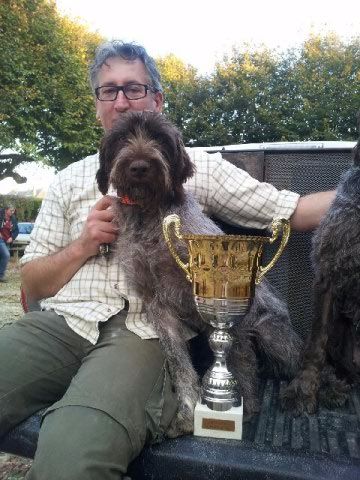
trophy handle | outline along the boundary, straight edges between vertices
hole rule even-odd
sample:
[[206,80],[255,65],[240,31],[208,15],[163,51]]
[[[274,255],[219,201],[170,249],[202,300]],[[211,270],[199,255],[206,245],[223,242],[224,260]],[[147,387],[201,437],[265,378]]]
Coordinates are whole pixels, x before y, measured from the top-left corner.
[[173,224],[175,236],[179,239],[183,241],[183,237],[180,232],[180,217],[175,214],[169,214],[163,221],[163,232],[165,240],[170,251],[176,262],[181,268],[185,272],[187,280],[191,282],[191,276],[189,268],[189,263],[185,264],[180,258],[175,249],[172,243],[170,236],[170,228]]
[[280,244],[278,249],[275,254],[273,258],[265,267],[259,266],[255,282],[255,284],[259,284],[262,280],[264,276],[275,264],[283,252],[288,241],[290,234],[290,224],[289,220],[283,219],[274,219],[272,223],[271,227],[273,234],[269,241],[271,244],[278,238],[281,228],[282,232],[282,236]]

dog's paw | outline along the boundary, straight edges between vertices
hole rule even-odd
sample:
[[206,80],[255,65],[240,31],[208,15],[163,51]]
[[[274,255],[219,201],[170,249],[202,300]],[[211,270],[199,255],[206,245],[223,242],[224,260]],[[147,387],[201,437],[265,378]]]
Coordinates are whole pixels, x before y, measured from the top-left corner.
[[193,417],[185,419],[182,415],[176,414],[169,426],[166,432],[166,436],[170,438],[175,438],[184,435],[193,433],[194,427],[194,422]]
[[302,376],[298,376],[280,393],[280,398],[282,409],[288,411],[296,416],[306,413],[311,414],[315,413],[317,409],[317,390],[312,383],[307,380]]
[[350,386],[345,381],[337,379],[333,379],[332,381],[324,385],[322,385],[319,391],[319,401],[321,405],[329,409],[343,406],[347,402],[349,398]]
[[173,438],[181,435],[188,434],[192,433],[194,429],[194,412],[196,404],[199,398],[200,388],[196,387],[187,392],[187,394],[181,397],[178,402],[178,408],[176,413],[168,428],[166,433],[168,437]]
[[176,413],[170,424],[166,433],[168,437],[173,438],[177,437],[181,435],[188,434],[192,433],[194,428],[194,413],[195,405],[185,404],[180,404]]
[[244,422],[249,422],[254,416],[260,412],[260,407],[259,400],[256,398],[246,398],[246,396],[243,400],[244,404],[244,408],[243,419]]

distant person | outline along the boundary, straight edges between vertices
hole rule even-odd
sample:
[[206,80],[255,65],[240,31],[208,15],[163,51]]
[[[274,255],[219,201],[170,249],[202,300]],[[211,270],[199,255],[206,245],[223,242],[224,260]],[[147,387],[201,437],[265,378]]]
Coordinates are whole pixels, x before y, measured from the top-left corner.
[[18,234],[18,224],[15,212],[15,208],[11,206],[9,206],[0,209],[0,282],[6,282],[5,278],[5,274],[10,257],[10,247],[12,242],[14,241]]

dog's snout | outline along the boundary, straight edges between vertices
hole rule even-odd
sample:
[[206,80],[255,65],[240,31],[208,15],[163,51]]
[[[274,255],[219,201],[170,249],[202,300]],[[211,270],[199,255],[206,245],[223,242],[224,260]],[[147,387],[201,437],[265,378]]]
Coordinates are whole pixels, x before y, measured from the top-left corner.
[[137,160],[132,162],[129,168],[131,175],[137,177],[141,177],[145,175],[149,172],[150,168],[150,167],[149,163],[143,160]]

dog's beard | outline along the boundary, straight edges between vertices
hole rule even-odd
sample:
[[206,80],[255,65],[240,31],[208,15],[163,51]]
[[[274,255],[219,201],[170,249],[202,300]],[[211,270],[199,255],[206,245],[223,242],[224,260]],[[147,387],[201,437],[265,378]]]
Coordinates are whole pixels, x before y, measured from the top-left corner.
[[147,203],[153,203],[157,196],[157,191],[147,185],[137,184],[139,185],[131,185],[126,188],[121,189],[117,191],[119,197],[126,196],[131,200],[140,204]]
[[123,176],[111,179],[112,186],[117,193],[118,197],[122,198],[126,197],[131,203],[137,204],[147,210],[156,209],[162,206],[171,196],[171,192],[167,187],[166,179],[157,177],[157,181],[144,182],[140,181],[135,182],[128,179],[126,175],[121,175]]

